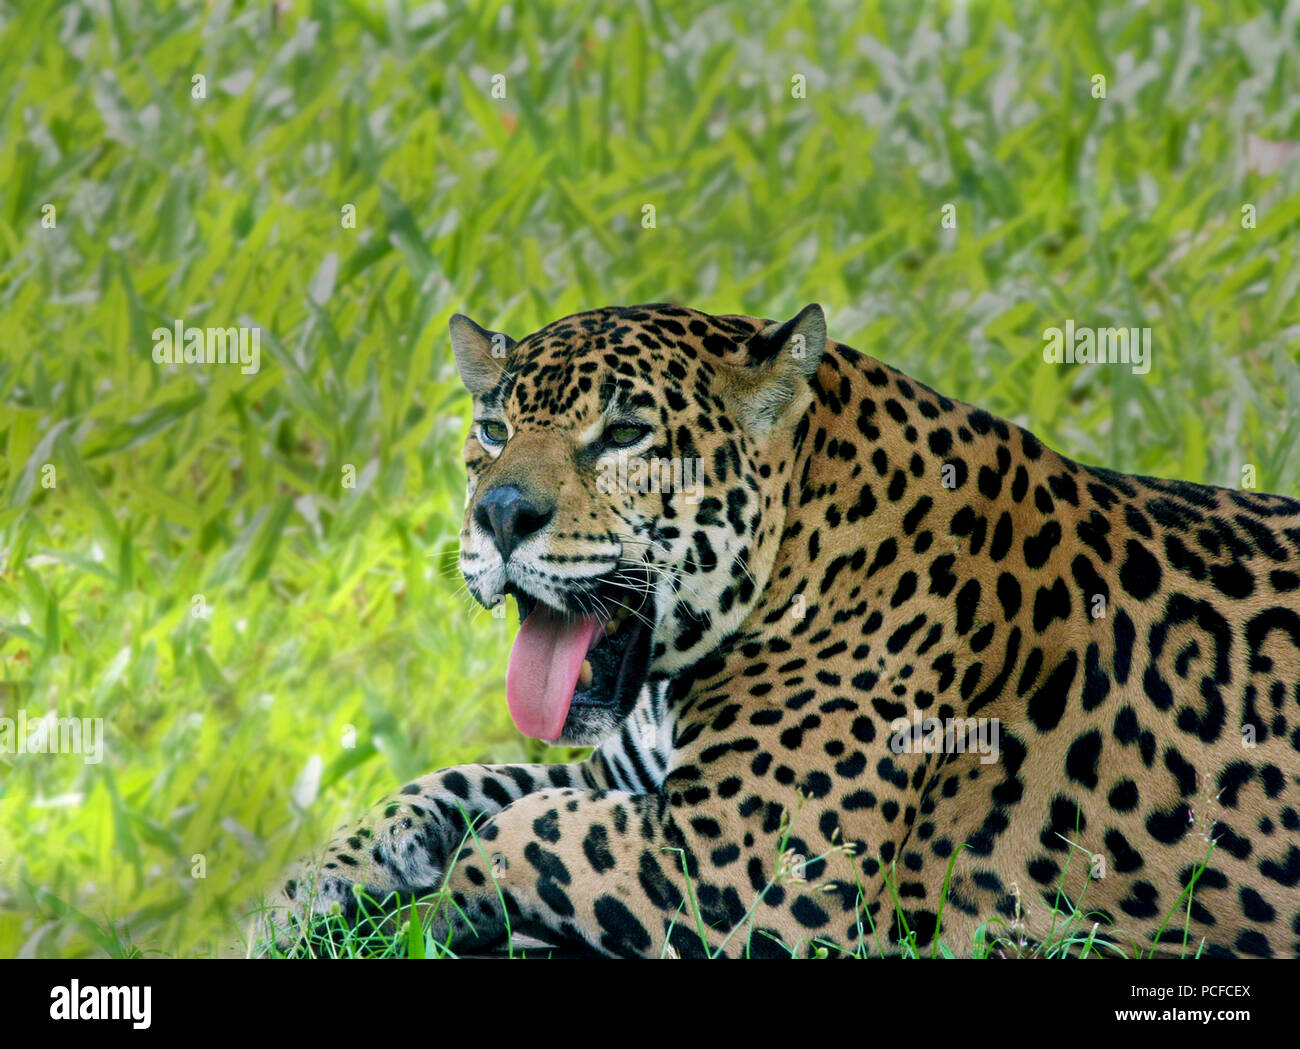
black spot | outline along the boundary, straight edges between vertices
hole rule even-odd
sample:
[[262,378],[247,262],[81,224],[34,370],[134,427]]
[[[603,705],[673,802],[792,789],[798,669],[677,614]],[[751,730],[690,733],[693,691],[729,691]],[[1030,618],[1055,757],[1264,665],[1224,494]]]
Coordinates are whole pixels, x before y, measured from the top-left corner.
[[989,500],[996,500],[1001,491],[1002,479],[995,471],[986,466],[981,466],[977,476],[977,483],[980,493]]
[[1239,561],[1226,565],[1217,565],[1210,568],[1210,579],[1215,588],[1229,598],[1240,599],[1247,597],[1254,591],[1255,587],[1253,575]]
[[1235,760],[1222,770],[1218,778],[1219,793],[1216,798],[1220,804],[1229,808],[1237,808],[1239,800],[1239,790],[1256,774],[1253,766],[1242,760]]
[[956,598],[956,630],[958,635],[964,635],[971,629],[977,609],[980,595],[980,585],[975,579],[970,579],[963,585]]
[[1245,954],[1257,957],[1273,957],[1273,952],[1266,937],[1257,930],[1243,930],[1238,935],[1234,944],[1235,949]]
[[1102,704],[1110,693],[1110,679],[1100,667],[1100,648],[1096,642],[1091,642],[1086,650],[1084,682],[1082,697],[1082,706],[1085,711],[1091,711]]
[[1139,800],[1138,788],[1133,780],[1125,778],[1113,787],[1108,796],[1108,802],[1113,809],[1119,812],[1130,812],[1136,808]]
[[1186,804],[1179,803],[1165,809],[1157,810],[1148,817],[1145,824],[1147,831],[1155,840],[1167,845],[1171,845],[1181,840],[1186,834],[1189,827],[1189,811]]
[[1134,643],[1136,636],[1136,629],[1128,613],[1121,609],[1115,616],[1114,629],[1114,658],[1113,662],[1116,681],[1121,685],[1126,683],[1129,676]]
[[1097,767],[1102,745],[1102,738],[1100,732],[1094,729],[1076,739],[1069,749],[1066,760],[1066,770],[1068,777],[1091,789],[1095,789],[1098,782]]
[[1253,850],[1250,841],[1238,835],[1226,824],[1218,820],[1211,829],[1210,838],[1215,844],[1217,848],[1221,849],[1240,860],[1247,858]]
[[1144,862],[1142,857],[1131,845],[1125,837],[1119,830],[1113,828],[1108,830],[1104,838],[1105,847],[1111,852],[1114,859],[1115,871],[1119,873],[1128,873],[1140,869]]
[[1059,576],[1051,587],[1039,587],[1035,598],[1033,614],[1033,626],[1036,632],[1042,633],[1056,617],[1067,621],[1070,613],[1069,592],[1063,580]]
[[1075,802],[1067,797],[1057,795],[1052,801],[1049,812],[1049,820],[1040,833],[1040,843],[1046,848],[1052,851],[1065,851],[1070,847],[1063,838],[1078,842],[1078,836],[1087,828],[1087,820]]
[[1048,732],[1056,728],[1063,715],[1078,665],[1078,655],[1071,650],[1049,675],[1042,685],[1029,700],[1027,713],[1040,732]]
[[1040,856],[1030,861],[1027,870],[1031,877],[1040,884],[1049,884],[1055,881],[1060,871],[1059,866],[1048,857]]
[[1276,917],[1276,911],[1258,892],[1248,886],[1243,886],[1240,891],[1240,896],[1243,914],[1249,919],[1256,922],[1269,923],[1274,921]]
[[1004,618],[1009,622],[1017,614],[1022,602],[1022,596],[1020,584],[1012,574],[1004,572],[999,577],[997,585],[997,595],[1004,612]]
[[1181,796],[1186,797],[1195,793],[1197,784],[1197,775],[1195,770],[1173,746],[1166,748],[1165,757],[1165,767],[1175,776]]
[[583,848],[584,854],[595,872],[599,874],[612,869],[615,864],[615,858],[609,848],[609,838],[605,827],[600,824],[592,824],[583,842]]
[[533,829],[536,836],[542,840],[552,844],[558,842],[560,838],[559,821],[559,814],[557,809],[551,809],[533,821]]
[[1047,522],[1037,535],[1027,537],[1024,542],[1024,553],[1027,566],[1032,569],[1039,569],[1046,563],[1052,551],[1060,542],[1062,538],[1062,530],[1058,522],[1053,520]]
[[1120,908],[1127,914],[1135,918],[1154,918],[1159,913],[1158,900],[1158,894],[1154,886],[1144,881],[1138,881],[1133,885],[1131,894],[1120,902]]
[[1278,861],[1265,859],[1259,863],[1260,874],[1289,888],[1300,884],[1300,850],[1291,845],[1284,860]]
[[1120,582],[1126,592],[1139,600],[1145,600],[1152,596],[1159,588],[1161,580],[1161,569],[1158,561],[1143,544],[1131,538],[1126,544],[1126,559],[1120,571]]
[[651,944],[651,938],[644,927],[624,904],[613,896],[606,894],[599,897],[593,905],[593,912],[602,931],[601,946],[613,954],[626,957],[634,957],[646,954]]
[[809,897],[804,894],[795,899],[790,908],[792,916],[804,927],[810,929],[817,929],[826,925],[829,920],[829,916],[823,908]]

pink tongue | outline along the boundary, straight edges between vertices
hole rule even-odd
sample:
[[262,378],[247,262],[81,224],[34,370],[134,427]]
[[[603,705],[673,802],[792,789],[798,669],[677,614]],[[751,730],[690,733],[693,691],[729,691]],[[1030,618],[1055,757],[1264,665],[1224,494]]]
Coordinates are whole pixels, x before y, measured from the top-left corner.
[[552,741],[558,739],[565,723],[583,662],[603,624],[597,616],[572,620],[540,605],[523,622],[513,645],[507,670],[506,687],[509,710],[518,729],[527,736]]

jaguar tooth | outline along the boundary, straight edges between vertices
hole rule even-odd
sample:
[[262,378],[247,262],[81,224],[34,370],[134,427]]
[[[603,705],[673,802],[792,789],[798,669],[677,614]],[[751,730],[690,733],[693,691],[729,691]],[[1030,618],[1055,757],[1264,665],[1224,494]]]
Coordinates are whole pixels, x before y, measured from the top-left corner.
[[604,632],[607,637],[613,635],[616,631],[619,625],[619,621],[616,616],[605,623]]
[[591,683],[593,676],[593,669],[589,660],[584,660],[581,665],[578,681],[581,686],[585,687]]

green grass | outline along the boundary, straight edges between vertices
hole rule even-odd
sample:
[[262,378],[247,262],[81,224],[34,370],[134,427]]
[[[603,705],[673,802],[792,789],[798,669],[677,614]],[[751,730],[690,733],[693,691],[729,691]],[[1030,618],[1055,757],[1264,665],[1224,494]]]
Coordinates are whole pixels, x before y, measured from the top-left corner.
[[[1252,143],[1300,140],[1300,47],[1281,3],[1129,5],[972,3],[966,6],[740,3],[428,4],[329,2],[284,4],[123,2],[83,6],[0,0],[0,709],[105,718],[106,758],[0,756],[0,955],[208,954],[285,863],[398,783],[441,765],[553,757],[514,733],[501,698],[510,623],[470,610],[451,565],[463,496],[459,450],[468,415],[444,334],[453,311],[519,336],[564,313],[603,304],[671,300],[713,311],[788,317],[809,300],[825,305],[833,336],[890,361],[928,384],[1017,421],[1082,462],[1235,486],[1250,463],[1263,490],[1299,493],[1300,164],[1259,171]],[[1153,328],[1153,371],[1044,367],[1041,331],[1064,322]],[[193,325],[259,324],[262,370],[155,366],[150,332],[178,317]],[[957,230],[940,228],[944,204],[956,204]],[[1104,101],[1089,93],[1093,73],[1108,77]],[[506,99],[489,94],[495,73],[506,73]],[[807,98],[791,98],[793,75],[807,77]],[[1257,207],[1256,229],[1240,225],[1245,203]],[[206,76],[207,98],[191,97],[193,75]]]

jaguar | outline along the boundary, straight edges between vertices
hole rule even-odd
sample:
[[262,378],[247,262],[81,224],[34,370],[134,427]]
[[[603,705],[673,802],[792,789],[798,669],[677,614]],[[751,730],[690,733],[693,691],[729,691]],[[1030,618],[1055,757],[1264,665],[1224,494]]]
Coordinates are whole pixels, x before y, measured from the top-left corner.
[[393,923],[408,899],[451,951],[489,949],[518,934],[607,956],[732,956],[972,954],[991,928],[1032,951],[1070,923],[1117,954],[1300,955],[1300,500],[1117,472],[1072,462],[1017,425],[942,395],[875,358],[831,339],[816,303],[783,322],[655,304],[597,309],[565,317],[518,341],[457,314],[450,319],[450,346],[474,411],[464,450],[468,481],[459,565],[472,596],[487,608],[513,597],[521,620],[505,673],[505,701],[520,733],[564,746],[594,748],[577,763],[461,766],[410,783],[285,880],[272,908],[271,942],[290,950],[325,916]]

